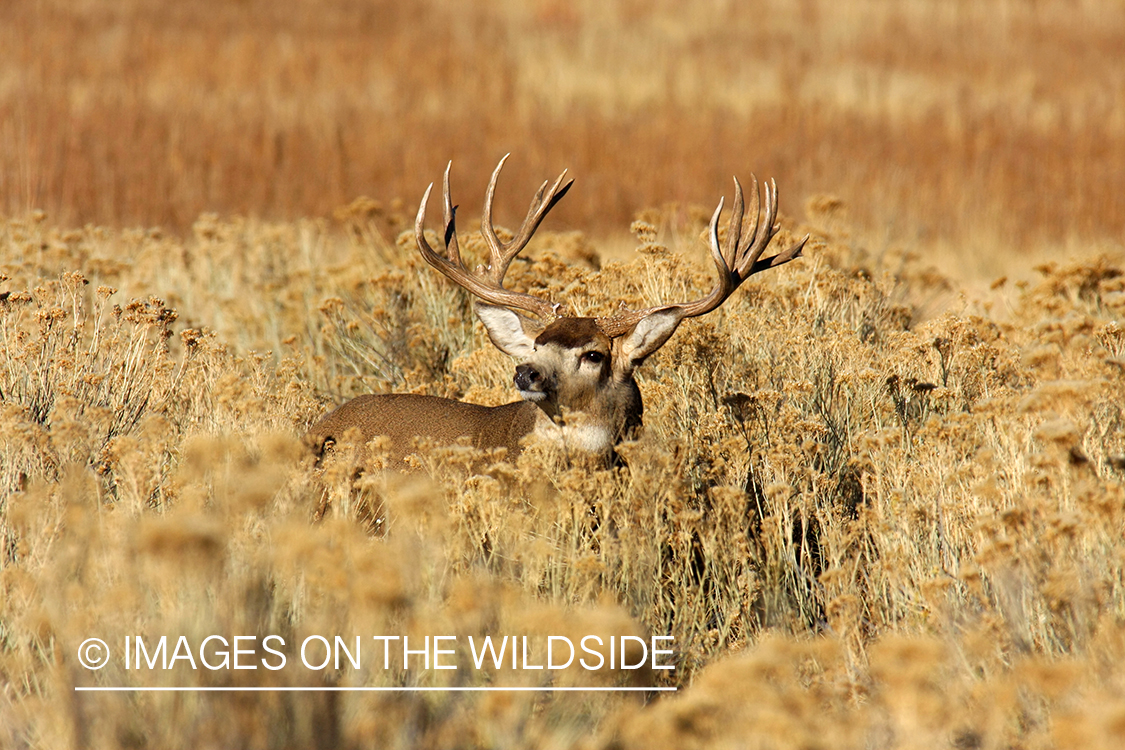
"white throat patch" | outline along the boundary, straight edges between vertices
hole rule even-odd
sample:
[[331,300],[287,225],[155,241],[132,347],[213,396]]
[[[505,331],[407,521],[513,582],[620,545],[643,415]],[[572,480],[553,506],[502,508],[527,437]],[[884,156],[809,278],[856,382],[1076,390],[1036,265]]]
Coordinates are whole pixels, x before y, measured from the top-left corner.
[[544,415],[540,416],[533,433],[536,438],[555,444],[564,449],[579,450],[591,453],[608,453],[613,447],[611,432],[606,426],[594,424],[556,424]]

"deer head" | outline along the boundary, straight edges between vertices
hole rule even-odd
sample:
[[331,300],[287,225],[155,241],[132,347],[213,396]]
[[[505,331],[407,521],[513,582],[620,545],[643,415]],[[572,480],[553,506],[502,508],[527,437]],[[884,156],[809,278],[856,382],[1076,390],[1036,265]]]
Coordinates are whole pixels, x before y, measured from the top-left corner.
[[642,400],[633,375],[637,367],[668,341],[684,319],[704,315],[719,307],[748,277],[799,257],[807,237],[782,252],[762,257],[776,232],[777,190],[772,180],[765,185],[763,205],[756,179],[752,191],[753,215],[749,227],[744,227],[745,196],[736,177],[735,197],[724,243],[720,243],[718,227],[724,203],[721,198],[709,224],[710,248],[718,279],[709,293],[698,300],[663,304],[638,310],[623,307],[609,317],[574,317],[565,305],[505,288],[502,282],[512,261],[526,246],[545,216],[573,185],[564,172],[549,186],[545,181],[534,196],[523,224],[511,240],[502,243],[491,220],[495,190],[506,155],[493,172],[486,194],[481,230],[489,255],[488,263],[470,272],[460,256],[447,166],[443,182],[444,254],[434,251],[423,234],[431,183],[422,198],[415,225],[416,244],[425,261],[478,298],[474,308],[495,347],[518,360],[513,381],[523,400],[535,404],[546,418],[535,431],[555,435],[573,446],[597,453],[610,452],[616,443],[631,436],[641,422]]

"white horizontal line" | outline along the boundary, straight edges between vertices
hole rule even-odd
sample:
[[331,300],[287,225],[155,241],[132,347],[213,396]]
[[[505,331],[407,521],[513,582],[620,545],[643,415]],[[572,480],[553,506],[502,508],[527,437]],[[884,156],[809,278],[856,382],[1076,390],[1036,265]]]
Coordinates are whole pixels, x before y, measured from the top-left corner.
[[101,686],[86,687],[76,686],[74,691],[123,692],[625,692],[648,691],[678,691],[677,687],[652,686],[648,687],[323,687],[147,687]]

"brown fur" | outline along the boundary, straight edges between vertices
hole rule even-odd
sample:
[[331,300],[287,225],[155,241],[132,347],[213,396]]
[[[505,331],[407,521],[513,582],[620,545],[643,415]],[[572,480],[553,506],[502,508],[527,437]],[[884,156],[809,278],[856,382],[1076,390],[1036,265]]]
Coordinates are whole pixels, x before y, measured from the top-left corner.
[[464,437],[470,437],[473,447],[482,448],[506,447],[510,458],[520,453],[520,439],[533,430],[539,410],[533,403],[521,401],[498,407],[489,407],[437,397],[411,394],[389,394],[385,395],[363,395],[346,402],[325,416],[310,429],[309,438],[321,456],[351,428],[358,428],[365,443],[379,436],[391,437],[391,460],[395,467],[401,467],[403,457],[412,451],[413,437],[426,437],[442,444],[452,444]]
[[610,345],[610,339],[604,334],[594,318],[565,317],[555,320],[542,331],[535,339],[536,345],[556,344],[566,349],[574,349],[590,345],[600,340],[607,352]]

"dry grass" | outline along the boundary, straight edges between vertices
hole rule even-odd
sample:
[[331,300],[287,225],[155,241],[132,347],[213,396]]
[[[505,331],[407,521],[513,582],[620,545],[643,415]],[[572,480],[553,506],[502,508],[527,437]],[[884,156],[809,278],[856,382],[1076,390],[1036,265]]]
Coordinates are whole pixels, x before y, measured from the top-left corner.
[[417,195],[452,157],[464,205],[479,206],[479,180],[504,152],[515,152],[508,179],[522,186],[569,166],[582,188],[560,209],[561,221],[600,234],[621,232],[639,206],[715,199],[734,173],[776,177],[794,201],[826,193],[841,196],[869,244],[906,243],[987,276],[1002,274],[1008,259],[1061,243],[1119,242],[1125,227],[1125,105],[1119,93],[1125,86],[1125,17],[1113,0],[958,3],[937,0],[776,3],[768,2],[447,2],[204,2],[11,0],[0,11],[0,208],[17,215],[38,207],[64,224],[158,225],[183,231],[204,211],[279,219],[324,215],[360,193],[384,200]]
[[[416,390],[496,404],[507,400],[510,365],[467,320],[467,299],[388,238],[403,219],[360,202],[331,220],[276,225],[202,218],[187,242],[135,231],[58,229],[36,216],[6,224],[0,238],[3,429],[0,604],[4,745],[42,747],[572,746],[607,747],[1116,747],[1122,739],[1121,669],[1125,648],[1124,534],[1125,260],[1120,255],[1040,268],[1037,282],[998,288],[1004,320],[982,309],[919,316],[945,280],[906,257],[871,255],[819,228],[804,260],[771,273],[707,319],[690,322],[643,371],[647,429],[641,442],[622,447],[629,469],[611,472],[561,468],[533,452],[474,476],[465,449],[437,449],[424,458],[432,478],[404,482],[370,473],[356,488],[339,467],[318,478],[297,437],[333,398],[371,390]],[[676,671],[643,674],[351,668],[324,671],[124,670],[119,662],[90,673],[76,663],[77,643],[95,634],[116,647],[127,636],[272,635],[297,643],[308,635],[674,635]],[[568,297],[583,312],[605,312],[618,300],[677,297],[708,282],[680,253],[700,258],[704,211],[646,211],[635,227],[644,251],[627,264],[607,260],[599,274],[563,255],[589,258],[589,243],[574,234],[544,234],[512,281]],[[587,685],[679,685],[676,697],[562,694],[290,695],[75,694],[74,685]]]
[[[0,223],[0,747],[407,747],[1116,748],[1125,744],[1125,288],[1121,15],[1113,3],[715,3],[689,14],[676,3],[322,4],[8,1],[0,11],[0,206],[17,218]],[[786,217],[786,233],[814,232],[804,259],[759,278],[712,316],[689,322],[641,371],[646,431],[622,449],[628,469],[592,472],[528,450],[515,466],[448,447],[424,454],[425,473],[404,480],[370,472],[357,483],[344,463],[316,471],[299,437],[332,403],[361,392],[416,391],[496,405],[510,400],[511,365],[471,320],[468,300],[417,259],[397,195],[414,200],[453,155],[457,196],[470,219],[496,157],[516,150],[501,188],[500,219],[512,221],[525,187],[569,165],[581,180],[548,224],[614,235],[542,232],[509,276],[518,288],[540,287],[586,314],[702,290],[703,225],[731,170],[777,176],[787,213],[804,201],[807,226]],[[119,649],[125,637],[281,635],[290,646],[310,635],[674,635],[674,672],[374,669],[190,670],[82,669],[77,645],[92,635]],[[75,693],[75,685],[196,686],[676,685],[679,694],[469,693]],[[940,250],[972,287],[930,267]],[[1031,256],[1061,256],[1033,269]]]

